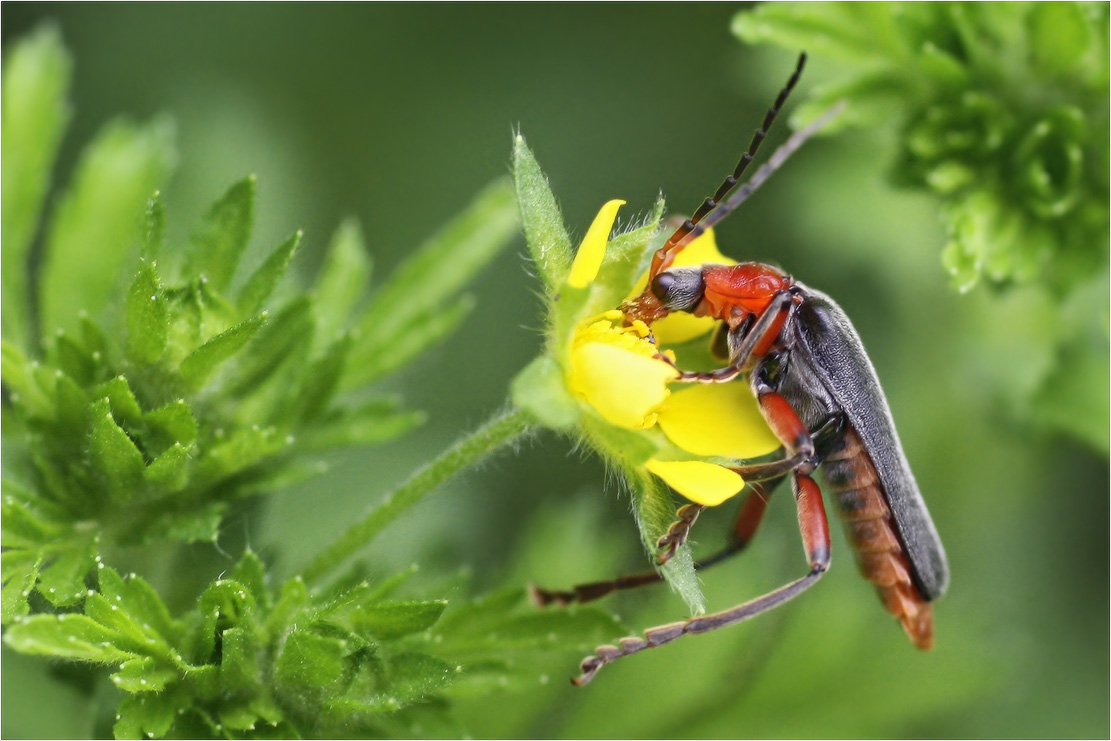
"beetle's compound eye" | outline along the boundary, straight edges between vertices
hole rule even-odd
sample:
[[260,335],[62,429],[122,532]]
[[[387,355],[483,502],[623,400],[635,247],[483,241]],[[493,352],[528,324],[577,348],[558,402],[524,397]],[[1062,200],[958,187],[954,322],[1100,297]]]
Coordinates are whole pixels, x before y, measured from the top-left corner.
[[680,311],[692,311],[702,299],[704,290],[704,284],[701,268],[677,268],[659,274],[651,281],[651,291],[660,302],[669,310]]

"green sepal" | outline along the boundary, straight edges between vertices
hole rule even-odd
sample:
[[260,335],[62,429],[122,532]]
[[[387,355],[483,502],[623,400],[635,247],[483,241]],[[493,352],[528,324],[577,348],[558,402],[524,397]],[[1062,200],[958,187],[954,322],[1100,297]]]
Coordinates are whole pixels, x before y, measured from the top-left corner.
[[545,353],[534,359],[513,378],[510,388],[510,397],[514,405],[532,414],[538,422],[551,429],[562,430],[571,428],[578,420],[581,413],[578,403],[568,392],[566,384],[566,374],[561,364],[556,359]]
[[570,238],[565,229],[563,217],[547,179],[525,141],[524,137],[519,134],[514,137],[513,156],[513,171],[515,191],[522,227],[531,257],[549,296],[554,295],[564,283],[569,272],[573,257],[573,250]]

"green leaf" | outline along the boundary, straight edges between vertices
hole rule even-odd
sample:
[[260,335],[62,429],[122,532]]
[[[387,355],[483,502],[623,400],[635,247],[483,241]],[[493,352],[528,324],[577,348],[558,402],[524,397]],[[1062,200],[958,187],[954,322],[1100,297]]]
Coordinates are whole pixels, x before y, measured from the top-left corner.
[[155,263],[143,259],[127,294],[126,305],[127,327],[127,357],[136,364],[150,364],[159,360],[165,351],[169,330],[169,308],[163,294]]
[[[134,536],[132,540],[142,543],[149,543],[161,540],[168,540],[186,543],[196,543],[201,542],[214,543],[218,539],[220,526],[227,508],[227,502],[216,502],[203,506],[196,506],[180,511],[164,510],[159,512],[157,518],[140,531],[128,534]],[[171,479],[169,483],[161,481],[155,482],[171,487],[177,482]]]
[[313,290],[315,308],[317,319],[317,337],[319,341],[330,344],[345,327],[351,313],[363,295],[369,281],[372,267],[371,257],[366,248],[361,228],[355,218],[349,218],[342,223],[333,236]]
[[187,403],[181,399],[146,413],[143,417],[144,433],[144,442],[154,450],[161,451],[176,443],[188,446],[196,441],[198,430],[197,423]]
[[161,598],[145,580],[133,574],[124,579],[115,570],[105,566],[98,570],[98,585],[100,593],[112,604],[118,604],[135,622],[167,642],[172,642],[180,631]]
[[360,710],[379,711],[395,711],[414,702],[423,700],[452,683],[459,677],[461,666],[425,654],[410,651],[387,658],[382,668],[380,677],[372,677],[371,673],[363,671],[346,698],[328,703],[330,707],[341,712],[356,712]]
[[565,229],[563,217],[546,178],[523,137],[519,134],[514,137],[513,168],[515,191],[522,227],[531,257],[550,295],[554,293],[563,283],[570,269],[573,251],[570,238]]
[[395,326],[389,335],[379,334],[371,338],[357,336],[343,381],[345,387],[365,386],[399,368],[409,364],[417,357],[452,334],[474,308],[475,299],[465,294],[447,305],[431,308],[410,318],[407,324]]
[[238,626],[222,631],[221,638],[220,681],[224,692],[251,691],[260,684],[259,650],[253,628],[249,629],[243,626]]
[[66,607],[77,603],[86,596],[87,592],[84,580],[86,575],[93,569],[96,563],[96,551],[94,542],[75,542],[66,544],[65,549],[60,551],[51,563],[44,567],[39,574],[37,589],[50,603],[57,607]]
[[10,48],[3,65],[0,140],[0,239],[3,244],[0,260],[2,315],[2,333],[6,340],[24,348],[29,348],[29,294],[30,276],[28,259],[45,197],[49,187],[52,167],[71,112],[67,100],[72,63],[63,46],[56,28],[48,26],[33,33]]
[[[37,553],[21,550],[7,550],[0,554],[0,561],[3,565],[3,585],[0,589],[0,624],[7,625],[29,614],[30,610],[29,597],[37,581],[41,559]],[[5,528],[7,528],[7,514],[5,513]]]
[[1089,52],[1094,40],[1093,30],[1085,16],[1085,8],[1079,3],[1037,3],[1032,7],[1027,20],[1032,68],[1049,76],[1064,76],[1074,69]]
[[271,600],[266,584],[267,579],[265,566],[257,554],[248,549],[237,563],[230,576],[238,582],[243,584],[251,593],[256,603],[265,609],[269,608]]
[[[358,323],[359,334],[354,354],[356,368],[364,361],[372,361],[377,352],[394,352],[392,344],[403,341],[403,334],[412,331],[416,322],[434,324],[440,333],[429,331],[419,344],[409,340],[405,346],[410,349],[415,344],[427,348],[428,336],[441,338],[444,326],[454,327],[467,307],[459,302],[445,309],[445,304],[508,243],[517,226],[510,187],[503,181],[496,181],[479,193],[465,211],[442,228],[395,271],[387,282],[374,296]],[[360,383],[366,374],[361,373],[349,379],[351,383]],[[449,315],[447,319],[436,319],[438,313]]]
[[275,679],[280,685],[285,685],[288,692],[304,687],[313,688],[325,687],[339,679],[343,672],[343,659],[346,653],[345,643],[341,639],[325,637],[305,630],[293,630],[287,637],[274,665]]
[[164,208],[162,204],[160,191],[155,191],[147,202],[143,235],[141,244],[140,257],[146,261],[154,262],[161,253],[165,245],[165,235],[166,229]]
[[351,335],[343,335],[327,348],[322,356],[314,360],[304,375],[301,388],[294,401],[297,410],[294,416],[302,422],[314,420],[323,415],[335,393],[346,365],[348,354],[352,345]]
[[182,377],[194,388],[200,387],[215,368],[244,347],[258,332],[265,324],[268,318],[268,312],[263,313],[244,321],[213,337],[187,356],[181,363]]
[[4,637],[9,646],[22,653],[103,663],[121,662],[134,658],[134,654],[115,646],[116,634],[85,615],[64,614],[60,615],[40,615],[27,618],[9,627]]
[[162,692],[168,684],[180,678],[179,672],[172,667],[164,665],[150,657],[142,657],[129,660],[121,664],[119,670],[110,676],[111,681],[120,689],[130,693],[153,692]]
[[436,623],[447,605],[447,601],[426,601],[422,602],[398,602],[378,604],[360,604],[358,609],[349,612],[343,621],[344,626],[361,635],[368,634],[382,640],[390,640],[426,630]]
[[135,694],[124,697],[119,706],[113,732],[116,739],[135,739],[158,738],[165,736],[170,731],[179,715],[178,711],[187,709],[190,698],[172,690],[162,692]]
[[217,293],[222,293],[230,283],[249,240],[253,219],[256,184],[255,176],[250,176],[230,187],[222,198],[212,206],[191,238],[183,273],[188,276],[202,276]]
[[222,442],[212,446],[205,450],[196,464],[194,484],[207,485],[245,469],[281,451],[293,441],[273,427],[264,428],[252,427],[235,430]]
[[279,370],[285,360],[292,355],[297,360],[302,360],[307,351],[314,327],[311,312],[311,303],[307,297],[301,296],[273,316],[257,335],[248,352],[244,353],[239,357],[228,384],[234,394],[248,394],[254,391]]
[[48,543],[60,534],[62,529],[58,524],[43,516],[35,505],[39,502],[21,501],[8,494],[9,488],[8,482],[4,481],[5,494],[0,509],[2,516],[3,548],[37,548]]
[[252,315],[260,309],[270,297],[287,270],[290,263],[298,249],[303,234],[299,229],[274,250],[271,254],[255,271],[240,290],[237,304],[240,315]]
[[135,497],[142,483],[145,464],[142,454],[127,433],[116,422],[110,410],[109,399],[102,399],[92,406],[89,455],[95,470],[99,472],[112,500],[118,504],[123,504]]
[[41,328],[45,334],[61,329],[68,331],[76,329],[78,312],[83,310],[98,317],[121,289],[119,277],[126,261],[133,256],[140,241],[140,215],[149,195],[171,170],[175,156],[172,143],[172,126],[166,120],[157,120],[144,127],[121,121],[110,123],[84,152],[70,188],[57,207],[46,245],[40,283]]
[[142,411],[138,402],[134,395],[126,378],[120,375],[96,387],[95,392],[98,398],[108,398],[112,416],[128,427],[136,427],[143,421]]

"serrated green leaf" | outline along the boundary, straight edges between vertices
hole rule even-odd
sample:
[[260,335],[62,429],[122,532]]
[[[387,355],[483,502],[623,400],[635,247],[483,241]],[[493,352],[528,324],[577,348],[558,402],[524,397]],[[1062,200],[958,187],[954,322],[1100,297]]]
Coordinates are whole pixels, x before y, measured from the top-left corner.
[[7,550],[0,554],[0,562],[3,572],[3,585],[0,589],[0,624],[7,625],[29,614],[30,610],[29,597],[37,581],[41,559],[37,553],[23,550]]
[[58,553],[52,562],[40,570],[37,587],[39,592],[52,604],[57,607],[66,607],[77,603],[86,596],[87,592],[84,580],[86,575],[93,569],[96,563],[96,551],[93,543],[76,542],[67,544],[66,548]]
[[326,637],[303,630],[293,630],[287,637],[274,665],[275,680],[286,692],[296,692],[298,688],[318,688],[325,687],[339,679],[343,672],[343,659],[346,653],[345,643],[341,639]]
[[202,276],[218,294],[224,292],[233,276],[249,240],[252,227],[256,185],[255,176],[250,176],[235,184],[211,207],[192,236],[184,267],[185,276]]
[[356,338],[343,380],[343,385],[348,388],[366,385],[411,362],[422,353],[439,343],[452,334],[474,308],[475,300],[471,295],[464,295],[457,298],[448,305],[437,307],[411,317],[409,323],[394,327],[390,334],[378,333],[371,337],[360,336]]
[[129,660],[120,665],[119,670],[112,674],[110,678],[114,685],[120,689],[130,693],[155,692],[162,692],[167,685],[180,677],[179,672],[172,667],[167,666],[150,657],[142,657]]
[[116,739],[136,739],[159,738],[167,735],[179,716],[178,711],[188,709],[191,698],[186,695],[171,690],[162,692],[134,694],[124,697],[119,706],[113,733]]
[[85,614],[102,626],[115,634],[114,644],[119,648],[138,655],[151,655],[165,657],[169,656],[171,650],[164,640],[151,628],[145,628],[129,614],[121,596],[110,599],[99,593],[87,594],[84,606]]
[[138,542],[153,542],[164,539],[186,543],[208,542],[215,543],[219,535],[219,528],[227,507],[224,501],[180,511],[160,511],[157,518],[148,524],[140,531],[132,534]]
[[251,315],[261,309],[287,271],[289,265],[298,249],[303,234],[299,229],[273,251],[270,256],[255,270],[240,290],[237,305],[240,315]]
[[570,238],[566,231],[562,214],[545,176],[523,137],[519,134],[514,138],[513,169],[515,191],[522,227],[531,257],[549,294],[554,293],[563,283],[570,269],[573,252]]
[[351,313],[363,295],[369,282],[372,269],[372,259],[366,248],[361,228],[357,219],[349,218],[342,223],[333,236],[313,290],[314,304],[317,320],[317,340],[323,343],[331,343],[346,326]]
[[142,483],[145,464],[142,454],[127,433],[116,422],[111,412],[109,399],[102,399],[92,405],[89,444],[90,461],[100,474],[112,500],[118,504],[124,504],[138,494]]
[[512,192],[507,182],[499,180],[486,187],[462,213],[442,228],[394,271],[390,278],[374,296],[358,323],[359,334],[356,357],[364,357],[363,348],[379,348],[388,346],[387,338],[396,338],[402,329],[412,327],[417,317],[427,317],[437,311],[501,250],[507,245],[516,228],[516,218]]
[[140,239],[140,215],[149,195],[171,170],[174,158],[172,126],[166,120],[157,120],[143,127],[120,121],[109,124],[85,150],[69,190],[57,206],[46,245],[40,281],[41,328],[48,334],[60,329],[70,331],[76,329],[79,309],[98,317],[120,289],[118,278],[125,261],[135,253]]
[[29,256],[58,148],[71,114],[67,99],[72,65],[55,27],[45,27],[16,43],[6,56],[3,66],[0,136],[0,240],[3,244],[0,263],[3,334],[5,339],[23,348],[30,347]]
[[185,447],[179,443],[175,443],[155,459],[144,471],[144,481],[166,493],[176,492],[181,490],[188,484],[190,471],[189,464],[193,454],[193,446]]
[[169,308],[163,294],[155,264],[151,261],[142,260],[128,291],[126,302],[127,332],[127,356],[133,362],[140,364],[150,364],[159,360],[165,351],[169,332]]
[[138,426],[143,420],[142,410],[128,383],[127,379],[123,376],[118,376],[96,387],[95,393],[98,398],[107,398],[109,402],[109,407],[113,417],[125,425],[132,427]]
[[161,199],[161,192],[156,190],[148,200],[145,215],[143,237],[141,243],[140,257],[145,261],[154,262],[160,255],[165,244],[165,235],[166,229],[165,214]]
[[279,370],[286,359],[292,355],[300,361],[307,352],[314,327],[311,312],[311,305],[307,297],[301,296],[273,316],[259,333],[250,348],[250,352],[240,356],[228,384],[234,394],[246,394],[256,389]]
[[195,474],[198,484],[207,484],[241,471],[286,448],[292,441],[275,428],[265,428],[252,427],[235,431],[222,442],[205,450],[197,462]]
[[421,602],[396,602],[376,604],[359,604],[358,609],[347,611],[341,618],[343,625],[359,635],[369,635],[381,640],[390,640],[426,630],[436,623],[447,605],[447,601],[425,601]]
[[172,642],[180,631],[161,598],[145,580],[133,574],[124,580],[115,570],[108,567],[103,567],[98,570],[98,585],[100,593],[111,603],[120,605],[132,619],[145,630],[161,637],[167,643]]
[[100,625],[86,615],[64,614],[31,616],[9,627],[4,637],[9,646],[22,653],[103,663],[118,663],[134,658],[133,654],[117,647],[114,642],[117,638],[114,632]]
[[181,363],[181,373],[186,382],[195,388],[201,386],[215,368],[244,347],[258,332],[265,325],[269,314],[263,313],[244,321],[213,337],[187,356]]
[[197,423],[187,403],[183,400],[177,400],[146,413],[142,420],[145,427],[144,439],[153,443],[152,448],[162,449],[176,443],[188,446],[195,442],[197,437]]

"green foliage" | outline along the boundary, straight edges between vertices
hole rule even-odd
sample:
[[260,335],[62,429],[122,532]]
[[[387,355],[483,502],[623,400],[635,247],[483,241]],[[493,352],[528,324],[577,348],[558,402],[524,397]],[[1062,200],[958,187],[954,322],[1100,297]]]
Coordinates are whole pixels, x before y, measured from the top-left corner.
[[[1107,289],[1109,208],[1108,11],[1106,3],[786,3],[765,5],[734,17],[734,32],[745,42],[770,42],[791,49],[812,51],[818,64],[833,70],[834,81],[819,87],[794,118],[805,123],[843,97],[851,105],[836,125],[896,129],[898,152],[891,176],[896,183],[936,194],[949,237],[940,258],[956,289],[964,292],[983,282],[1000,289],[1029,285],[1047,291],[1062,308],[1079,295]],[[1103,299],[1100,310],[1081,317],[1062,310],[1057,337],[1058,371],[1068,373],[1064,358],[1085,345],[1083,367],[1094,369],[1095,382],[1082,392],[1098,408],[1107,397],[1107,303]],[[1107,429],[1107,418],[1075,417],[1057,405],[1056,392],[1049,390],[1031,399],[1034,417],[1066,430],[1107,453],[1107,432],[1092,435],[1092,428]]]
[[[347,580],[324,590],[296,577],[272,590],[264,563],[249,550],[228,575],[215,575],[181,615],[140,575],[121,576],[109,563],[136,546],[169,558],[178,543],[214,543],[234,502],[273,491],[320,470],[320,455],[344,446],[383,443],[411,431],[424,418],[391,396],[368,394],[366,384],[410,363],[453,331],[473,305],[464,285],[506,245],[517,224],[511,190],[505,182],[492,183],[460,216],[430,239],[360,308],[371,266],[357,223],[347,222],[336,232],[314,287],[301,291],[285,276],[303,239],[297,231],[249,271],[243,264],[254,220],[256,184],[251,176],[235,184],[206,212],[183,245],[166,233],[164,207],[156,190],[175,160],[169,125],[111,122],[83,154],[72,180],[44,225],[37,290],[27,290],[34,237],[64,122],[70,63],[55,33],[47,30],[14,47],[5,65],[3,135],[5,470],[3,489],[2,615],[7,645],[22,653],[98,666],[122,696],[113,732],[120,738],[167,736],[351,736],[461,732],[448,715],[447,691],[505,682],[521,652],[582,651],[621,630],[612,620],[592,611],[538,615],[524,603],[522,588],[481,602],[450,607],[444,599],[389,599],[403,580]],[[372,518],[371,527],[316,564],[316,576],[334,568],[445,478],[525,431],[519,418],[509,417],[489,436],[481,431]],[[481,624],[514,637],[509,643],[474,631]]]

